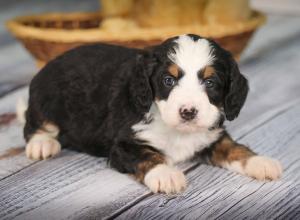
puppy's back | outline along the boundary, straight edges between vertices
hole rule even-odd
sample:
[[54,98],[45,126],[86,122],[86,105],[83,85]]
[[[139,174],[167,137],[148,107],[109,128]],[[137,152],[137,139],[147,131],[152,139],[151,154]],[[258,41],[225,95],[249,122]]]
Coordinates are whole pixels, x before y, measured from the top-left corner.
[[40,71],[35,78],[46,77],[52,79],[56,77],[56,76],[60,78],[64,76],[69,77],[84,77],[88,75],[96,77],[100,75],[105,78],[105,73],[110,75],[116,72],[120,68],[122,64],[128,62],[133,59],[135,59],[135,56],[142,50],[127,48],[120,46],[104,44],[93,44],[91,45],[86,45],[75,48],[68,51],[51,61],[42,69]]
[[[135,59],[140,50],[102,44],[83,46],[71,50],[51,61],[35,76],[30,85],[30,93],[29,106],[26,119],[28,124],[38,122],[49,121],[58,126],[64,135],[76,145],[88,142],[91,133],[97,129],[100,130],[105,130],[108,107],[109,100],[112,98],[110,93],[112,81],[122,74],[122,66],[127,63]],[[25,137],[30,135],[25,133]]]

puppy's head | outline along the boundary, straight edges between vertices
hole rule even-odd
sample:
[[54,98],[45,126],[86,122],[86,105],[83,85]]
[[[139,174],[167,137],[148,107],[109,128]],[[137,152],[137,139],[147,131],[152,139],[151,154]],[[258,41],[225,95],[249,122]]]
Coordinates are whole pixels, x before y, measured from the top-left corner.
[[156,105],[159,110],[160,115],[165,124],[184,132],[193,132],[202,129],[209,129],[220,124],[225,119],[232,120],[237,117],[245,101],[248,90],[247,80],[241,74],[236,63],[230,53],[221,48],[213,41],[194,35],[183,35],[166,40],[162,44],[151,49],[150,55],[143,59],[143,67],[139,72],[143,70],[144,82],[138,82],[143,91],[140,95],[138,101],[144,105],[144,110],[149,110],[151,104]]

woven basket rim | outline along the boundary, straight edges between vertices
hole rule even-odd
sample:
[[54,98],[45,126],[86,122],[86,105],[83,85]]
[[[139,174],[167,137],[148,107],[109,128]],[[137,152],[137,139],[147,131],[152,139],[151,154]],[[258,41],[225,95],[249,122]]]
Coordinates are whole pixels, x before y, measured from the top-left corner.
[[153,39],[163,40],[171,36],[174,36],[186,33],[192,33],[199,34],[205,37],[218,38],[234,35],[254,30],[266,21],[266,17],[260,12],[254,10],[252,18],[245,22],[238,21],[230,25],[195,25],[180,27],[148,28],[140,28],[132,29],[124,34],[124,30],[120,31],[109,31],[101,28],[77,29],[68,29],[70,30],[54,28],[42,28],[25,25],[22,22],[38,20],[61,20],[63,19],[68,20],[72,19],[81,20],[85,20],[88,18],[95,18],[102,19],[101,13],[82,12],[62,13],[51,13],[22,16],[17,17],[6,22],[7,28],[18,38],[28,38],[54,42],[65,42],[63,43],[79,42],[86,43],[98,41],[116,41],[120,42],[124,41],[145,40],[155,40]]

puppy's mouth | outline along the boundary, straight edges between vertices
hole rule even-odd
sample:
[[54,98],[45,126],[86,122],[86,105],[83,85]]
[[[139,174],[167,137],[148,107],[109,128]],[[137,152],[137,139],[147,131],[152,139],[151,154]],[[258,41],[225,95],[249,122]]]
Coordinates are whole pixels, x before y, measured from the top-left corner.
[[207,130],[207,127],[203,126],[201,126],[198,124],[197,124],[196,120],[192,120],[194,121],[182,121],[177,125],[175,127],[178,131],[186,133],[191,133],[198,132],[203,130]]

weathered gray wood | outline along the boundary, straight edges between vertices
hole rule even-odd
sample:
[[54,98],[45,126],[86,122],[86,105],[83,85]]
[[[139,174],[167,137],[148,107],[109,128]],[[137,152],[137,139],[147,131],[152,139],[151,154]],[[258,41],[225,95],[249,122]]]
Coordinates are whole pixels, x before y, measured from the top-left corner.
[[[12,120],[8,125],[4,126],[0,126],[0,155],[4,153],[7,150],[12,147],[17,147],[24,146],[25,143],[22,134],[23,125],[16,120]],[[16,109],[16,106],[18,99],[22,99],[27,100],[28,96],[28,87],[27,87],[20,89],[0,99],[0,115],[7,113],[14,113]]]
[[[10,112],[15,112],[16,110],[16,105],[18,100],[20,99],[27,100],[28,98],[28,86],[21,88],[5,96],[0,99],[0,115]],[[1,141],[0,144],[1,146]]]
[[[2,198],[0,202],[0,218],[9,218],[30,219],[50,217],[54,219],[65,219],[74,217],[82,212],[92,212],[97,216],[109,215],[113,206],[109,208],[109,204],[114,203],[119,206],[124,205],[138,194],[144,193],[145,189],[143,186],[138,184],[128,176],[119,173],[107,168],[106,160],[68,151],[65,151],[61,156],[54,159],[36,163],[25,169],[15,174],[13,178],[7,178],[1,181],[0,188],[0,198]],[[117,195],[118,199],[115,201]]]
[[200,166],[187,174],[189,185],[187,191],[177,197],[171,197],[160,195],[153,195],[144,200],[122,214],[118,219],[183,219],[251,219],[273,219],[277,217],[280,219],[292,219],[290,217],[300,211],[300,173],[296,171],[300,168],[299,140],[300,142],[300,105],[295,105],[247,135],[239,141],[247,143],[256,151],[261,154],[277,158],[283,163],[284,171],[284,175],[281,180],[272,182],[261,182],[232,173],[226,170],[205,165]]
[[[34,163],[35,162],[26,158],[24,153],[16,153],[10,154],[9,149],[16,149],[23,148],[23,152],[24,150],[25,142],[22,135],[23,125],[16,120],[12,120],[8,125],[0,125],[0,180]],[[15,112],[17,100],[20,98],[27,99],[28,94],[28,87],[18,90],[0,99],[0,115],[7,113]]]
[[0,99],[0,115],[6,113],[11,112],[15,112],[16,110],[16,106],[19,99],[25,100],[25,102],[28,98],[28,87],[23,87],[5,96]]

